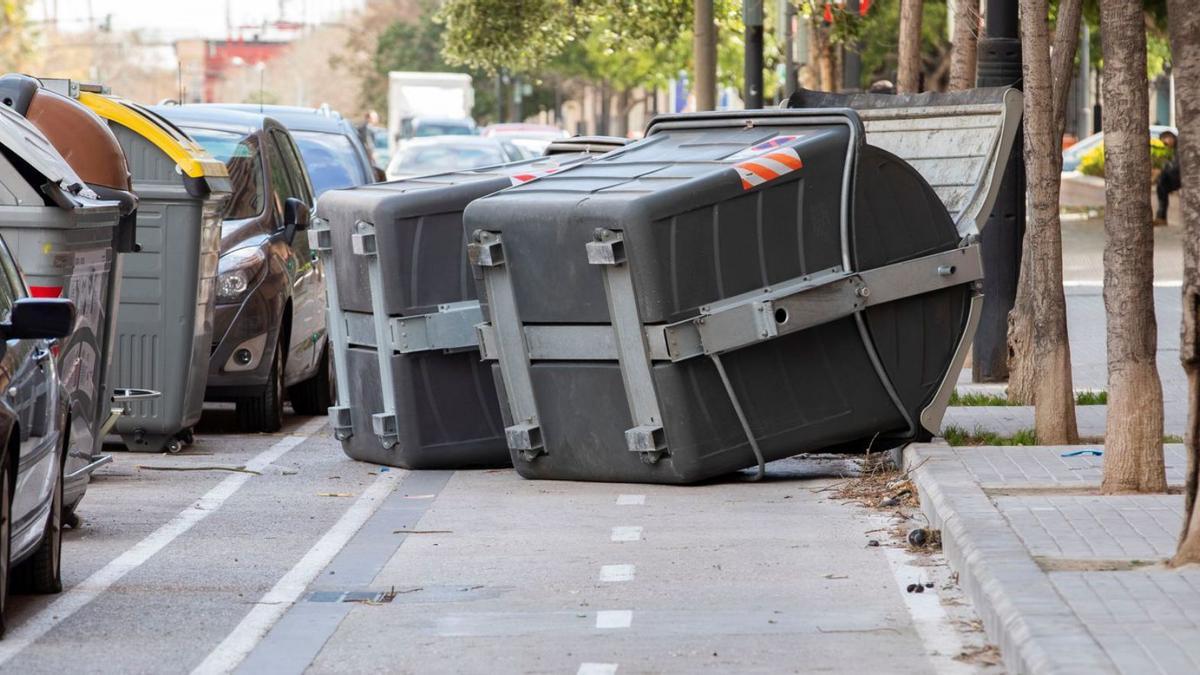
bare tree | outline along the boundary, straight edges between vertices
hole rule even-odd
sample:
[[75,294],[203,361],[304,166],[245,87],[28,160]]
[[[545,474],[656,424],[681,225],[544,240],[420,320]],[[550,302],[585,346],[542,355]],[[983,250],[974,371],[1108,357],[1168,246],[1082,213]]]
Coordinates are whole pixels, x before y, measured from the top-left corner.
[[1200,173],[1200,13],[1196,12],[1192,0],[1168,0],[1171,53],[1176,92],[1176,115],[1179,132],[1178,156],[1182,176],[1188,177],[1181,188],[1184,226],[1184,259],[1183,312],[1180,353],[1182,363],[1188,378],[1188,423],[1185,441],[1188,457],[1185,503],[1185,518],[1180,543],[1172,564],[1200,563],[1200,518],[1196,517],[1197,487],[1200,482],[1200,338],[1198,320],[1200,311],[1200,188],[1195,179]]
[[922,66],[921,59],[921,36],[923,0],[901,0],[899,35],[897,91],[901,93],[915,93],[919,91]]
[[1157,331],[1153,300],[1153,232],[1151,223],[1147,61],[1147,44],[1142,3],[1128,0],[1100,0],[1100,20],[1104,74],[1101,92],[1106,105],[1103,120],[1106,156],[1104,282],[1104,298],[1107,320],[1108,414],[1102,494],[1166,491],[1166,482],[1162,449],[1163,415],[1162,387],[1155,360]]
[[955,0],[954,9],[954,26],[952,59],[950,66],[950,78],[949,89],[954,90],[964,90],[976,86],[977,43],[980,14],[980,0]]
[[1021,402],[1035,404],[1035,429],[1040,443],[1065,444],[1078,442],[1077,426],[1064,293],[1062,285],[1062,244],[1059,211],[1062,157],[1058,150],[1065,125],[1065,111],[1081,17],[1081,0],[1061,0],[1052,50],[1048,27],[1048,0],[1021,0],[1023,53],[1025,158],[1031,216],[1026,230],[1017,300],[1009,316],[1010,394],[1026,397]]

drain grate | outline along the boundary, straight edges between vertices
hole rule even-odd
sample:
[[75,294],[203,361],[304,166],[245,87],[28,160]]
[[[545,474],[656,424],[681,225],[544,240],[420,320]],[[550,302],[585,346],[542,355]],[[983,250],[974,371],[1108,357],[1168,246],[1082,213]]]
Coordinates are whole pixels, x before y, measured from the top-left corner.
[[305,601],[309,602],[330,603],[344,602],[368,604],[384,604],[389,603],[396,597],[396,593],[393,589],[385,592],[375,591],[315,591],[309,594]]

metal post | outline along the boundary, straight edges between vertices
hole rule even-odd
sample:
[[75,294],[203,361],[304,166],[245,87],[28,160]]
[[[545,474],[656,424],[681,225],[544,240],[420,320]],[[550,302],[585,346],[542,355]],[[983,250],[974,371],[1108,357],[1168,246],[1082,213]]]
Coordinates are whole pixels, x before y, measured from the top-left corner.
[[[1019,130],[996,199],[981,240],[984,268],[984,301],[979,329],[974,340],[972,352],[972,377],[974,382],[992,382],[1008,380],[1007,339],[1008,315],[1014,305],[1019,274],[1025,223],[1025,204],[1026,182],[1023,158],[1023,136]],[[1023,75],[1019,35],[1018,0],[987,0],[986,35],[978,44],[978,86],[1019,86]]]
[[1076,83],[1077,108],[1076,113],[1076,127],[1077,134],[1080,139],[1092,134],[1091,116],[1090,37],[1090,30],[1085,21],[1081,22],[1080,41],[1078,49],[1079,65]]
[[[861,87],[861,74],[862,64],[859,44],[855,41],[845,43],[843,54],[843,73],[842,90],[847,91],[859,91]],[[857,15],[860,11],[860,0],[846,0],[844,8],[845,13]]]
[[714,0],[694,0],[694,50],[696,111],[707,111],[716,109],[716,49],[714,15]]
[[779,32],[784,38],[783,43],[785,70],[782,99],[787,100],[796,89],[795,37],[794,32],[794,26],[795,8],[789,0],[779,0],[779,14],[782,28]]
[[745,82],[745,108],[750,109],[761,109],[763,105],[763,38],[764,34],[763,19],[763,0],[744,0],[743,9],[745,32],[744,78]]

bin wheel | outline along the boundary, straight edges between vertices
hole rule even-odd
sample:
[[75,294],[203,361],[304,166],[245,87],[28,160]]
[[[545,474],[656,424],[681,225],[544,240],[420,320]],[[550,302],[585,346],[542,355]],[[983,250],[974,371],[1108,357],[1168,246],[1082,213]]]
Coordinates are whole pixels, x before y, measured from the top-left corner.
[[308,379],[289,388],[288,392],[295,414],[310,416],[321,416],[326,415],[329,407],[333,404],[334,396],[333,392],[335,379],[332,370],[334,366],[329,351],[328,344],[322,351],[321,361],[315,374]]
[[195,441],[195,436],[193,428],[188,428],[180,431],[176,436],[177,439],[181,441],[185,445],[192,445]]
[[283,426],[284,370],[284,352],[286,348],[282,341],[275,347],[271,369],[268,375],[267,382],[256,395],[238,399],[236,405],[239,422],[243,431],[272,433],[280,430]]
[[184,445],[182,441],[178,438],[170,439],[165,446],[166,453],[177,454],[182,450]]

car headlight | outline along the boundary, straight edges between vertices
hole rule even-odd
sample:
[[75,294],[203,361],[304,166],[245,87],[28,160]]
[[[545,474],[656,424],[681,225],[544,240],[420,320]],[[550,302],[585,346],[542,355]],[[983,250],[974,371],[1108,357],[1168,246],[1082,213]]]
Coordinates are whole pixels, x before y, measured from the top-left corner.
[[257,279],[266,261],[266,257],[260,248],[245,248],[233,251],[221,257],[219,263],[216,287],[216,295],[218,303],[233,303],[242,300],[253,281]]

